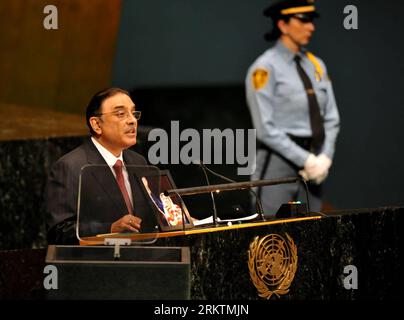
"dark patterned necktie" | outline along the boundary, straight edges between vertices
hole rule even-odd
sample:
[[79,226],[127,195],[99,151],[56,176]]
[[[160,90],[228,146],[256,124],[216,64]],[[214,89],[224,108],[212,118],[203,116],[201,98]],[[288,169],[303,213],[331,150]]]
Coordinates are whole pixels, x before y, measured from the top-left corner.
[[132,206],[130,200],[128,192],[125,186],[122,168],[123,165],[121,160],[117,160],[113,168],[116,174],[116,179],[123,196],[129,214],[134,212],[133,211]]
[[310,79],[300,64],[301,56],[296,55],[294,59],[296,63],[296,68],[305,88],[308,99],[309,107],[310,121],[312,132],[312,147],[314,152],[317,153],[321,150],[324,140],[325,136],[323,119],[320,113],[319,105]]

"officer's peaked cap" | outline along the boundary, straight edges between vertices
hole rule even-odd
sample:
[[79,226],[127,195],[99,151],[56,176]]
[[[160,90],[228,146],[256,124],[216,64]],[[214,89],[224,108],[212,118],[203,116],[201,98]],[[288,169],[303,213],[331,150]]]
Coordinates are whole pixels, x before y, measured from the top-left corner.
[[274,20],[277,20],[287,16],[309,17],[313,18],[320,17],[316,9],[314,4],[314,0],[285,0],[283,1],[279,1],[273,4],[264,10],[264,16],[270,17]]

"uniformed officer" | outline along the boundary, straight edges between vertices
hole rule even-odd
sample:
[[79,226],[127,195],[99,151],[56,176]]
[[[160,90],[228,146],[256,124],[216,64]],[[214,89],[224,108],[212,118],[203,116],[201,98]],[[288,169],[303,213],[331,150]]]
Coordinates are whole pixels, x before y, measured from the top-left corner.
[[[272,32],[266,35],[267,40],[276,40],[275,45],[259,56],[249,69],[246,79],[247,102],[258,137],[257,168],[251,179],[271,179],[301,175],[308,181],[311,211],[321,211],[321,184],[326,178],[332,163],[339,126],[339,116],[331,83],[324,62],[305,49],[315,29],[313,20],[319,16],[312,0],[290,0],[275,3],[264,11],[264,15],[272,18],[273,24]],[[291,201],[305,200],[304,188],[298,184],[286,184],[260,188],[259,193],[265,214],[269,216],[275,215],[281,204]]]

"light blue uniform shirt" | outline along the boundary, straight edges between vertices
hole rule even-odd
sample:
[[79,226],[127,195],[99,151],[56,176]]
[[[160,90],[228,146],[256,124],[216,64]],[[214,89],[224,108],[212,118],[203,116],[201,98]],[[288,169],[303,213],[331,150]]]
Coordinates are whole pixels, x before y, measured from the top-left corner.
[[[308,99],[303,83],[297,71],[294,59],[295,53],[286,48],[279,39],[275,46],[267,50],[252,64],[247,73],[246,84],[247,103],[251,113],[253,124],[257,131],[257,139],[299,167],[303,167],[306,160],[310,152],[304,149],[291,140],[288,134],[298,137],[312,137],[310,122]],[[307,57],[304,51],[299,52],[301,59],[300,64],[311,80],[319,105],[321,114],[324,120],[325,140],[321,152],[325,154],[332,160],[334,153],[336,140],[339,130],[339,115],[331,83],[324,64],[320,58],[314,57],[324,73],[321,78],[315,76],[318,69]],[[268,74],[268,80],[260,87],[254,86],[253,76],[256,70],[266,70]]]

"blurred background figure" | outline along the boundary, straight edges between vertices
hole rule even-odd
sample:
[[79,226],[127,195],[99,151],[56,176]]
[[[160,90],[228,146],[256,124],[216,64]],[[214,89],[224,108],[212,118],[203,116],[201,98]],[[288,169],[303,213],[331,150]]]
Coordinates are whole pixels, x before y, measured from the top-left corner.
[[[246,79],[247,102],[250,110],[254,126],[257,130],[258,145],[257,158],[257,168],[251,179],[271,179],[301,175],[308,182],[310,206],[312,211],[320,211],[322,206],[322,183],[326,178],[331,167],[339,128],[339,115],[331,83],[325,65],[321,59],[305,49],[315,31],[314,20],[319,16],[312,0],[290,0],[277,2],[264,10],[264,15],[271,18],[273,23],[272,31],[265,36],[268,41],[276,41],[275,45],[258,57],[249,69]],[[261,188],[258,194],[262,201],[265,214],[273,217],[282,203],[305,199],[304,188],[295,183]]]

